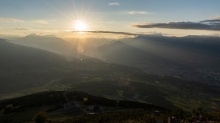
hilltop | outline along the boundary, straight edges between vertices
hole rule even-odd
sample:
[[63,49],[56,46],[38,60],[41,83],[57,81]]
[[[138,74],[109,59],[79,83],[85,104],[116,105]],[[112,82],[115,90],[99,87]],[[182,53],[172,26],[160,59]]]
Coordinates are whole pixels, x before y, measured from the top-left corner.
[[[68,92],[62,91],[52,91],[48,92],[43,92],[24,96],[12,99],[4,100],[0,101],[0,121],[5,123],[10,122],[16,123],[17,122],[32,122],[39,113],[40,112],[42,117],[47,117],[47,122],[58,123],[62,122],[67,123],[72,122],[76,123],[85,122],[122,122],[159,122],[168,122],[168,117],[172,116],[174,118],[171,120],[181,121],[181,120],[189,122],[200,121],[219,121],[218,112],[214,111],[212,112],[208,112],[199,107],[199,108],[195,107],[191,113],[185,111],[180,108],[176,108],[175,110],[170,110],[165,107],[155,106],[155,105],[138,102],[132,101],[107,99],[107,98],[90,95],[90,94],[78,91],[72,91]],[[103,111],[99,112],[94,111],[91,115],[91,109],[90,107],[95,105],[101,107],[103,107]],[[77,107],[66,107],[69,102],[74,103],[78,105]],[[73,110],[79,107],[81,108],[78,110]]]

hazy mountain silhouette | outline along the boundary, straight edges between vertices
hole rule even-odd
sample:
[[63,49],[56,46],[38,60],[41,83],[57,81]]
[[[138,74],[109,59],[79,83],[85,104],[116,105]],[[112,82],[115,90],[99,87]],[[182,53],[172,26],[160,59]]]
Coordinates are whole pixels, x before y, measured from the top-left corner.
[[159,56],[170,60],[177,63],[192,67],[193,66],[218,66],[220,61],[220,38],[218,37],[198,36],[175,37],[167,37],[160,35],[141,35],[135,38],[123,39],[119,40],[121,41],[132,46],[139,48],[145,51],[153,53]]
[[[173,63],[180,64],[187,66],[192,67],[199,66],[197,67],[204,66],[216,66],[220,60],[220,46],[219,37],[203,36],[196,36],[174,37],[170,37],[159,35],[141,35],[137,37],[133,38],[121,39],[119,41],[123,42],[123,45],[119,43],[113,43],[116,41],[111,41],[106,39],[100,38],[88,38],[64,40],[55,36],[41,36],[32,34],[22,38],[18,39],[13,42],[27,46],[39,48],[46,50],[64,55],[70,55],[75,56],[79,53],[84,53],[90,55],[97,55],[102,57],[102,58],[122,60],[128,59],[137,60],[142,60],[155,62],[159,62],[163,61],[164,62],[169,61],[172,65]],[[97,50],[99,52],[94,52]]]
[[[42,49],[46,50],[60,54],[65,55],[69,54],[73,51],[71,51],[74,46],[73,47],[71,43],[55,36],[40,36],[35,34],[32,34],[28,35],[26,37],[18,38],[13,41],[10,41],[17,44],[26,45],[24,46],[29,46]],[[74,47],[73,49],[75,49]]]
[[1,69],[11,70],[20,69],[39,68],[47,68],[53,66],[58,66],[62,63],[64,63],[66,62],[65,58],[61,56],[51,52],[34,48],[23,46],[6,42],[4,39],[0,39],[0,65]]
[[101,46],[97,48],[98,54],[102,57],[107,59],[122,60],[127,60],[144,61],[155,62],[166,63],[170,62],[166,59],[160,57],[154,54],[140,49],[124,43],[120,41],[118,41],[110,44],[106,44]]
[[73,56],[78,54],[79,53],[90,53],[90,52],[95,50],[97,47],[102,45],[109,41],[109,40],[101,38],[76,38],[62,39],[55,36],[49,35],[43,36],[34,34],[30,34],[25,37],[17,38],[10,40],[10,42],[23,45],[25,46],[29,46],[46,50],[60,54],[67,56]]
[[12,92],[24,89],[40,86],[57,80],[66,79],[70,79],[74,82],[79,82],[81,78],[81,72],[90,73],[109,72],[109,73],[117,71],[118,72],[125,72],[132,71],[136,70],[136,69],[120,65],[116,65],[104,62],[100,60],[86,56],[82,54],[79,54],[73,57],[69,57],[67,58],[58,54],[44,50],[26,46],[24,46],[17,44],[10,43],[3,39],[0,39],[0,85],[1,83],[0,89],[0,93]]

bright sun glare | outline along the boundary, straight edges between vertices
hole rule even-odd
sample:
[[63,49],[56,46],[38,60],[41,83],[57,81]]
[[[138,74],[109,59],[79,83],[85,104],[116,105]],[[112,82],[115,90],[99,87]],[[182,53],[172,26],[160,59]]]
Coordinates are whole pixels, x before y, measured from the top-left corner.
[[77,20],[76,22],[75,20],[75,29],[78,31],[85,31],[87,28],[87,26],[85,22],[81,20]]

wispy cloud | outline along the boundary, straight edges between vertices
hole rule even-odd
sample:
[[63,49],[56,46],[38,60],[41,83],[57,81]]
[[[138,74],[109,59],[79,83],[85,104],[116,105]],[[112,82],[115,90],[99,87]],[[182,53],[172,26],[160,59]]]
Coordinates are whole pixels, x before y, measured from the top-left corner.
[[[126,32],[122,32],[110,31],[84,31],[82,32],[94,33],[101,33],[112,34],[116,34],[129,35],[138,35],[140,34]],[[79,32],[79,31],[71,31],[74,32]],[[81,32],[83,31],[80,31]]]
[[24,28],[15,28],[15,30],[28,30],[30,29]]
[[44,20],[34,20],[30,22],[33,22],[31,23],[42,24],[48,24],[48,22]]
[[177,29],[184,29],[201,30],[213,30],[220,31],[220,20],[217,18],[213,19],[205,20],[198,22],[185,21],[179,22],[175,22],[159,23],[150,23],[140,24],[132,25],[132,27],[143,28],[160,28]]
[[220,16],[216,16],[218,17],[214,17],[206,20],[200,21],[203,22],[220,22]]
[[109,5],[121,5],[117,2],[112,2],[114,3],[109,3]]
[[132,15],[135,14],[140,14],[144,15],[145,14],[150,14],[150,12],[144,11],[131,11],[127,13]]
[[24,21],[19,19],[13,18],[4,18],[0,17],[0,22],[16,22],[14,23],[18,22],[22,22]]

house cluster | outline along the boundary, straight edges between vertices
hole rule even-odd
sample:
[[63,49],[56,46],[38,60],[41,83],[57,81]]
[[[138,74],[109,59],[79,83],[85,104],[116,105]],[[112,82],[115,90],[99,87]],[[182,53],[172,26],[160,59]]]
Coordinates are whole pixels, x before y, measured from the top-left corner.
[[160,112],[157,110],[154,111],[154,116],[160,116]]
[[101,106],[96,105],[89,107],[89,110],[85,111],[87,110],[82,109],[79,102],[77,102],[71,101],[71,102],[64,104],[64,111],[67,112],[82,111],[83,111],[87,114],[89,115],[90,114],[98,114],[103,113],[104,110],[103,109]]
[[77,102],[71,101],[71,102],[64,104],[64,110],[67,111],[81,111],[81,108],[79,102]]
[[179,121],[176,117],[172,116],[174,117],[168,117],[168,123],[180,123],[180,119]]
[[97,105],[95,105],[90,107],[89,108],[89,112],[88,110],[87,114],[99,114],[104,112],[102,111],[104,111],[102,107]]

